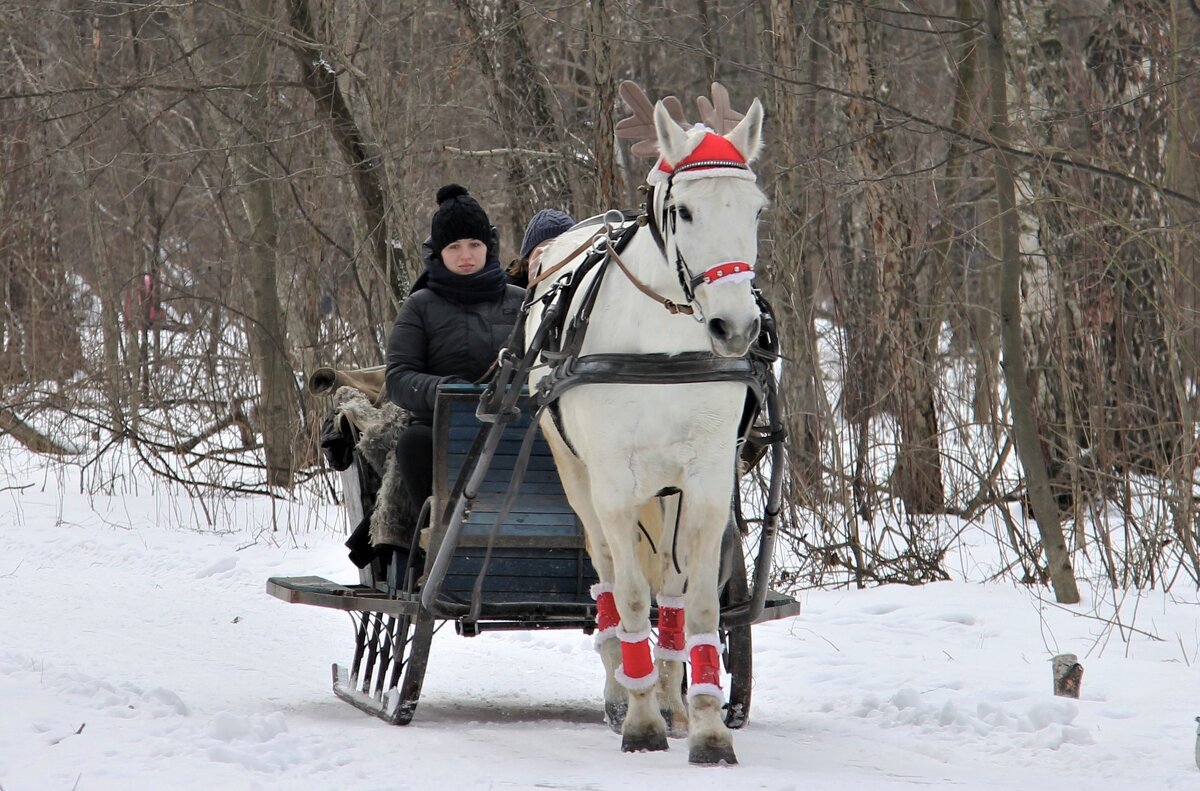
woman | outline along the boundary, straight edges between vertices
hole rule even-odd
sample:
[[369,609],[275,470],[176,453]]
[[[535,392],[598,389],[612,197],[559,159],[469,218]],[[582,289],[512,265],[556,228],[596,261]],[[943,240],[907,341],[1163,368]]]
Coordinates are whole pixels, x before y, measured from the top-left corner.
[[509,284],[498,257],[498,236],[486,213],[461,185],[449,184],[437,190],[438,209],[432,218],[430,239],[423,245],[424,272],[417,278],[393,325],[387,348],[386,388],[390,400],[410,413],[411,423],[400,436],[396,450],[399,472],[419,506],[432,492],[432,421],[437,388],[440,384],[473,382],[484,377],[516,323],[525,290]]

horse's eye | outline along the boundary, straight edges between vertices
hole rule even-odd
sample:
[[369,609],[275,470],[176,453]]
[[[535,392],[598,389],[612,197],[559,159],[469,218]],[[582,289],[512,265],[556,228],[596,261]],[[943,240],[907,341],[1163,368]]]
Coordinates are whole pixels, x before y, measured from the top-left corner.
[[690,222],[693,220],[693,216],[690,210],[685,206],[678,206],[678,214],[681,219],[686,222]]

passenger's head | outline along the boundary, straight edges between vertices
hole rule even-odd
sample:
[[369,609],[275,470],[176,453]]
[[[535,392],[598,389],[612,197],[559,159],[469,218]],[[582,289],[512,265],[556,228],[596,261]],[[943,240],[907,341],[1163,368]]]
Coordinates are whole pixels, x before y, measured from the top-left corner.
[[571,228],[574,224],[573,218],[564,212],[554,209],[543,209],[534,215],[527,226],[523,237],[520,254],[521,259],[526,262],[528,272],[535,272],[542,252],[555,238]]
[[450,184],[439,188],[436,196],[438,207],[431,221],[431,240],[432,248],[448,270],[454,274],[467,275],[480,271],[485,265],[487,258],[487,246],[492,236],[492,226],[486,213],[462,185]]

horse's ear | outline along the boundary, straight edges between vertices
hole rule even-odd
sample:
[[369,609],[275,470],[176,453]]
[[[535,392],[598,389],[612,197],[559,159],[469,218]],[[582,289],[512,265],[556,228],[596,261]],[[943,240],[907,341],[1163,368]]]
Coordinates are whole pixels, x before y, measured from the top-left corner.
[[673,164],[679,161],[689,153],[687,133],[681,125],[675,121],[670,112],[663,101],[658,101],[654,109],[654,119],[659,152],[667,163]]
[[762,144],[762,134],[763,108],[760,101],[756,98],[751,105],[744,118],[738,123],[736,127],[725,136],[745,158],[748,164],[756,159],[761,150]]

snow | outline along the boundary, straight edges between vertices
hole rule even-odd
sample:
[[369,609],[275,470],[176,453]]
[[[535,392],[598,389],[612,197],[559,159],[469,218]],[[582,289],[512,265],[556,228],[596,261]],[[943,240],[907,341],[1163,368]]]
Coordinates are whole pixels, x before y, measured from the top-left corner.
[[[336,699],[330,691],[330,665],[349,661],[351,622],[345,613],[282,603],[264,594],[266,577],[315,574],[344,582],[357,579],[341,545],[343,526],[336,507],[316,501],[288,503],[251,497],[197,500],[128,466],[84,471],[31,456],[0,438],[0,787],[5,791],[136,789],[590,789],[917,789],[1196,789],[1200,779],[1194,760],[1200,639],[1200,597],[1193,591],[1113,593],[1086,585],[1083,605],[1060,608],[1041,590],[963,580],[923,586],[801,592],[802,615],[756,626],[752,721],[735,735],[738,767],[692,768],[682,741],[663,754],[621,754],[618,737],[601,724],[601,669],[590,637],[579,632],[494,632],[466,639],[447,626],[435,636],[423,696],[411,726],[391,727]],[[1085,668],[1081,700],[1052,696],[1050,657],[1075,652]]]

